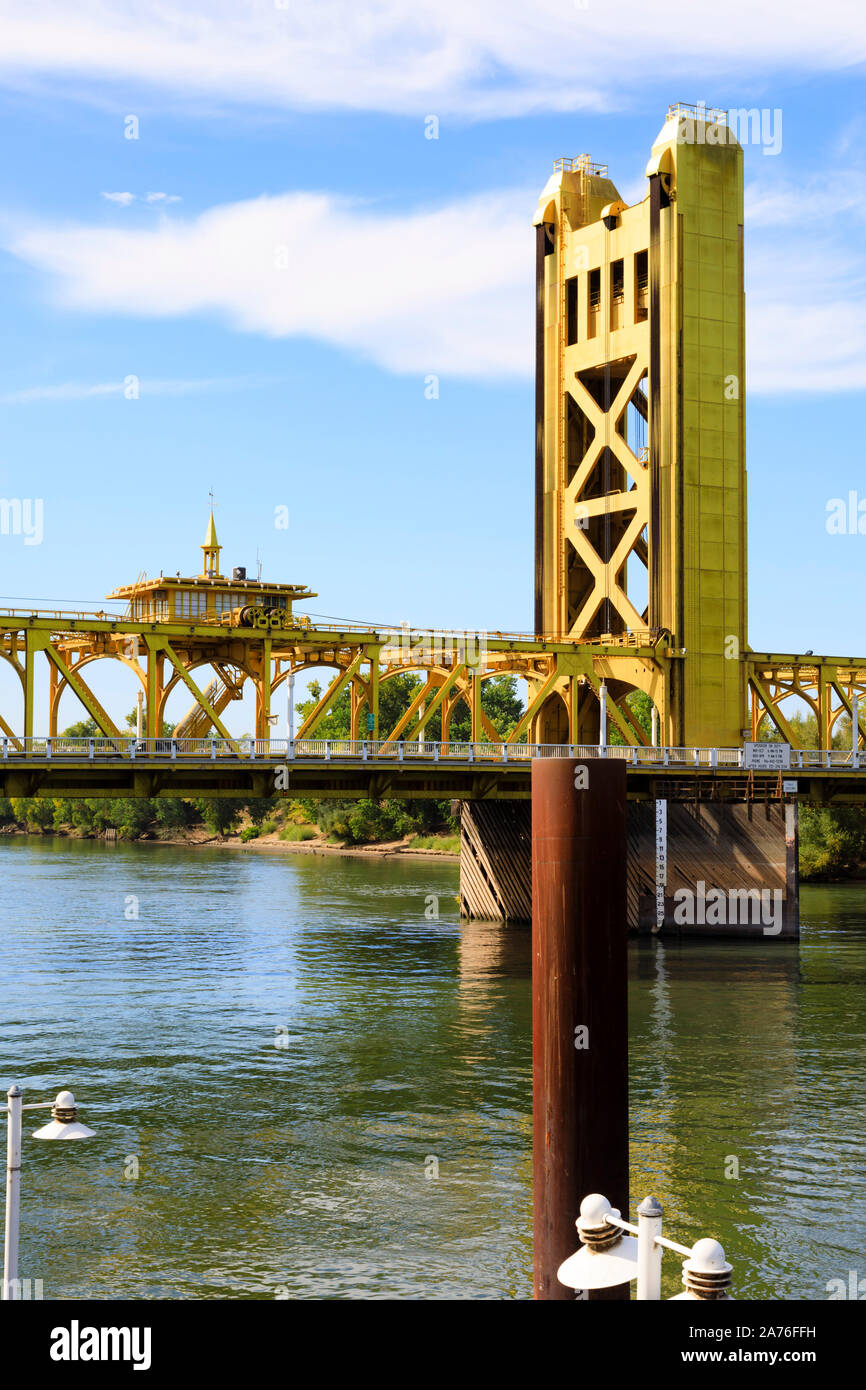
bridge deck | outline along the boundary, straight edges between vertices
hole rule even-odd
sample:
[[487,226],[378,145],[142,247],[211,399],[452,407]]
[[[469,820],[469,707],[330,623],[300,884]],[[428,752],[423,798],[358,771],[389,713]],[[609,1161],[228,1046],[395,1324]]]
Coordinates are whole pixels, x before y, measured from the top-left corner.
[[634,799],[762,801],[781,798],[835,804],[866,800],[866,757],[842,750],[790,750],[790,769],[747,769],[743,749],[659,748],[583,745],[371,743],[315,740],[294,741],[239,738],[230,740],[3,738],[0,762],[0,795],[8,797],[177,797],[299,795],[354,798],[523,799],[530,797],[530,769],[532,758],[621,759],[627,763],[628,793]]

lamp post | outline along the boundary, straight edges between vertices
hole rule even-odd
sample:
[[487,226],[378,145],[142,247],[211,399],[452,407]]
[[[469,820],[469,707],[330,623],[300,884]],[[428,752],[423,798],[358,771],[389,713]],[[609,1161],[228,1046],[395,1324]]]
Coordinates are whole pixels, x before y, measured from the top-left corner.
[[585,1292],[615,1287],[636,1279],[638,1301],[659,1301],[661,1297],[661,1259],[664,1248],[686,1257],[683,1263],[684,1293],[673,1296],[673,1300],[731,1301],[729,1290],[733,1268],[726,1260],[723,1247],[713,1238],[701,1238],[690,1248],[661,1236],[663,1209],[654,1197],[646,1197],[638,1207],[638,1226],[628,1223],[603,1195],[594,1192],[583,1199],[576,1223],[582,1246],[559,1266],[556,1277],[562,1285]]
[[4,1108],[7,1114],[7,1175],[5,1221],[3,1301],[14,1301],[18,1296],[18,1257],[20,1202],[20,1179],[22,1155],[22,1111],[51,1109],[52,1121],[33,1133],[33,1137],[44,1140],[86,1139],[92,1136],[94,1132],[77,1120],[77,1110],[73,1094],[69,1091],[61,1091],[54,1102],[42,1102],[23,1105],[21,1089],[14,1083],[7,1092],[7,1104]]

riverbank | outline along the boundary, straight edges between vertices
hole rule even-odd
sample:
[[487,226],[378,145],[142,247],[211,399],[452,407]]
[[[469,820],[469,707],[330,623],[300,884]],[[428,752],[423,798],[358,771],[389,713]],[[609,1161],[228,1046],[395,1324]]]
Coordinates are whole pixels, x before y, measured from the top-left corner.
[[[459,862],[459,852],[448,847],[439,848],[425,844],[416,846],[412,840],[441,838],[444,846],[449,846],[457,837],[448,835],[420,837],[406,836],[397,841],[355,845],[331,842],[323,833],[315,833],[310,839],[298,840],[281,839],[279,831],[260,833],[253,838],[244,839],[241,832],[227,835],[213,835],[203,826],[195,826],[181,834],[140,835],[133,843],[176,848],[225,848],[238,850],[330,856],[425,858],[455,863]],[[11,825],[0,826],[0,837],[49,837],[58,836],[75,840],[96,840],[120,842],[116,832],[109,831],[83,836],[68,828],[40,829]]]
[[[395,857],[433,858],[450,862],[459,862],[459,852],[427,847],[414,847],[410,835],[394,842],[351,845],[330,842],[323,834],[307,840],[280,840],[279,833],[265,834],[243,841],[240,834],[229,836],[210,836],[205,833],[202,837],[185,836],[159,839],[145,842],[169,845],[176,847],[216,847],[250,851],[262,850],[281,853],[370,857]],[[443,836],[443,842],[455,837]]]

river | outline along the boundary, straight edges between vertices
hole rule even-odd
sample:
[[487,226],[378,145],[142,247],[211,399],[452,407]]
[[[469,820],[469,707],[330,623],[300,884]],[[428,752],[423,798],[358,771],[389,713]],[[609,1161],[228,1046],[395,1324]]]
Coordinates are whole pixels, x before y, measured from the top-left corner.
[[[0,1022],[3,1091],[16,1079],[31,1101],[71,1087],[96,1137],[84,1144],[39,1144],[24,1133],[20,1275],[42,1280],[43,1298],[526,1298],[531,1296],[531,1018],[529,929],[458,921],[456,866],[431,860],[346,858],[11,836],[0,842],[4,977]],[[801,943],[634,942],[630,948],[631,1204],[651,1191],[666,1207],[666,1234],[686,1244],[707,1233],[721,1240],[734,1266],[737,1298],[825,1299],[828,1280],[866,1277],[863,1078],[866,1073],[866,885],[803,888]],[[680,1291],[678,1258],[666,1254],[664,1295]]]

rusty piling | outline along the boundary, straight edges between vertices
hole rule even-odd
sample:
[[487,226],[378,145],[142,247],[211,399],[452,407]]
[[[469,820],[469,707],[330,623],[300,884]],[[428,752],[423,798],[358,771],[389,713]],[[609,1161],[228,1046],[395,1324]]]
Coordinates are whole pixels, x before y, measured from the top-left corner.
[[[573,1299],[574,1293],[556,1280],[556,1269],[577,1247],[575,1222],[583,1196],[601,1191],[626,1215],[628,1211],[628,1079],[626,919],[626,766],[617,759],[547,759],[532,762],[532,863],[534,1222],[534,1289],[537,1300]],[[590,1297],[628,1297],[628,1286]]]

